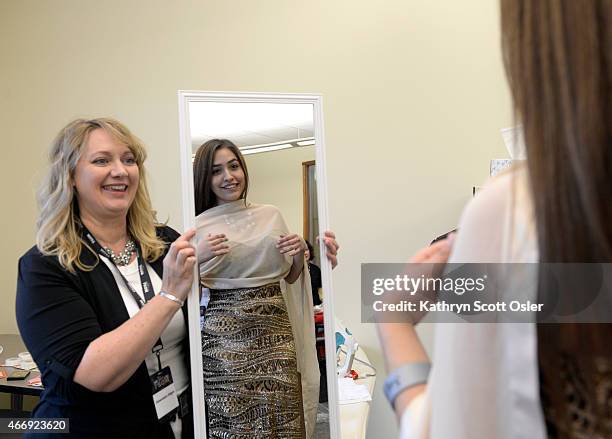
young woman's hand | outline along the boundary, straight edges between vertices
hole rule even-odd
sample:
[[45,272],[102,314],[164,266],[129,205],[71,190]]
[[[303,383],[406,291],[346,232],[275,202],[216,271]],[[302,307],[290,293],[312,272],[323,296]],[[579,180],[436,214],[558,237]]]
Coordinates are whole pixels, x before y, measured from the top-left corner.
[[283,235],[277,240],[276,247],[281,254],[287,254],[292,257],[299,254],[303,255],[306,248],[306,245],[303,238],[296,234],[290,234],[288,235]]
[[455,233],[451,233],[447,238],[441,240],[418,251],[410,260],[411,263],[435,263],[442,264],[447,262],[455,239]]
[[326,248],[326,255],[332,266],[332,269],[336,267],[338,263],[337,256],[338,250],[340,248],[335,235],[332,231],[325,231],[323,240]]
[[217,256],[229,253],[229,247],[227,243],[228,240],[224,234],[214,234],[209,233],[207,237],[200,239],[197,246],[198,263],[206,262]]

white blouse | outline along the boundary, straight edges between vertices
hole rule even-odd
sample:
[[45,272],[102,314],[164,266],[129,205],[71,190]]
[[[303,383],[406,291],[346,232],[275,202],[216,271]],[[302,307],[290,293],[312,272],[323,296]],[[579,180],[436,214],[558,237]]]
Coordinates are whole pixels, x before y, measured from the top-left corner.
[[[436,325],[433,355],[433,366],[426,392],[413,400],[403,414],[400,427],[400,439],[544,439],[546,435],[540,403],[537,361],[536,328],[533,323],[447,323]],[[536,234],[526,167],[520,167],[500,175],[494,179],[468,204],[463,213],[449,263],[538,262]],[[532,279],[533,291],[526,292],[535,298],[537,281]]]
[[[161,338],[164,347],[160,355],[162,367],[170,366],[172,376],[177,394],[181,393],[186,390],[189,384],[189,378],[185,364],[185,353],[183,347],[183,342],[186,336],[186,328],[183,313],[179,310],[174,315],[168,325],[162,333]],[[101,260],[107,265],[113,274],[129,316],[133,317],[139,310],[138,305],[125,285],[118,272],[117,267],[140,297],[144,299],[136,257],[128,266],[116,267],[107,258],[100,256]],[[150,264],[146,264],[155,294],[158,294],[161,289],[162,281]],[[158,371],[158,363],[156,355],[151,352],[145,359],[149,375]],[[171,424],[175,437],[180,439],[182,427],[181,421],[179,417]]]

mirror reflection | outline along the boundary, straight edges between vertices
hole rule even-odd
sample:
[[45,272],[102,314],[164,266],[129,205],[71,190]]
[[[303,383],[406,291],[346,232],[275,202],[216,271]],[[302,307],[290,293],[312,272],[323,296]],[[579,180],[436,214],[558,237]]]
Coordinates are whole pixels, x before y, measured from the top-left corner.
[[[201,290],[201,337],[204,389],[208,437],[329,437],[329,423],[325,382],[321,392],[321,372],[325,372],[322,317],[315,326],[315,303],[321,305],[321,277],[318,245],[308,247],[307,240],[313,243],[318,231],[316,196],[313,106],[309,104],[190,102],[189,114],[193,154],[194,197]],[[320,336],[317,356],[316,333]]]

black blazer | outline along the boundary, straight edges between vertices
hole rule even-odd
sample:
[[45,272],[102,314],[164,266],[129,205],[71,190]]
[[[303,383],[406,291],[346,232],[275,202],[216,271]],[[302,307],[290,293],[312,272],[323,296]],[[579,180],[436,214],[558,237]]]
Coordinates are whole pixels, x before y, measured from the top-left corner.
[[[40,369],[44,388],[40,401],[34,410],[33,417],[61,417],[70,419],[70,437],[172,438],[172,433],[168,424],[159,424],[152,400],[151,387],[146,366],[144,361],[126,383],[115,391],[106,393],[94,392],[74,382],[73,377],[89,343],[101,335],[116,328],[130,318],[112,273],[106,264],[99,262],[91,272],[79,270],[72,274],[63,269],[56,257],[43,255],[33,246],[19,261],[16,304],[17,321],[22,338]],[[163,273],[163,259],[171,243],[180,235],[167,226],[157,228],[158,235],[168,244],[163,256],[149,264],[161,278]],[[92,265],[97,259],[85,246],[80,257],[85,264]],[[187,417],[183,421],[184,437],[189,437],[192,425]],[[186,338],[185,352],[189,353],[189,345]],[[182,311],[187,320],[186,305]],[[188,355],[185,362],[189,368]],[[49,437],[56,438],[60,436],[56,434]],[[45,437],[37,434],[36,439]]]

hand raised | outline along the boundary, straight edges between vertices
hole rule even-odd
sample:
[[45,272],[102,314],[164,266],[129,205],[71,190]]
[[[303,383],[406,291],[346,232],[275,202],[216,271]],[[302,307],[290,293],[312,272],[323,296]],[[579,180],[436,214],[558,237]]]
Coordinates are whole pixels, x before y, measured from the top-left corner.
[[229,253],[229,247],[227,243],[228,240],[224,234],[214,234],[209,233],[207,237],[200,239],[197,245],[198,263],[206,262],[217,256]]
[[419,250],[410,260],[409,266],[412,271],[417,270],[417,273],[411,273],[412,277],[416,277],[422,275],[428,278],[441,276],[450,255],[453,245],[455,237],[454,232],[447,237]]
[[195,229],[190,229],[183,234],[172,243],[168,252],[163,261],[163,269],[162,290],[172,294],[181,300],[185,300],[190,290],[194,280],[193,269],[196,262],[196,257],[195,248],[190,241],[195,236]]
[[410,260],[411,263],[437,263],[442,264],[446,263],[449,257],[455,237],[454,232],[445,239],[443,239],[429,246],[423,248],[416,253]]
[[292,257],[298,254],[303,254],[306,248],[305,242],[299,235],[295,234],[289,234],[287,235],[282,235],[277,241],[276,247],[281,254],[287,254]]

